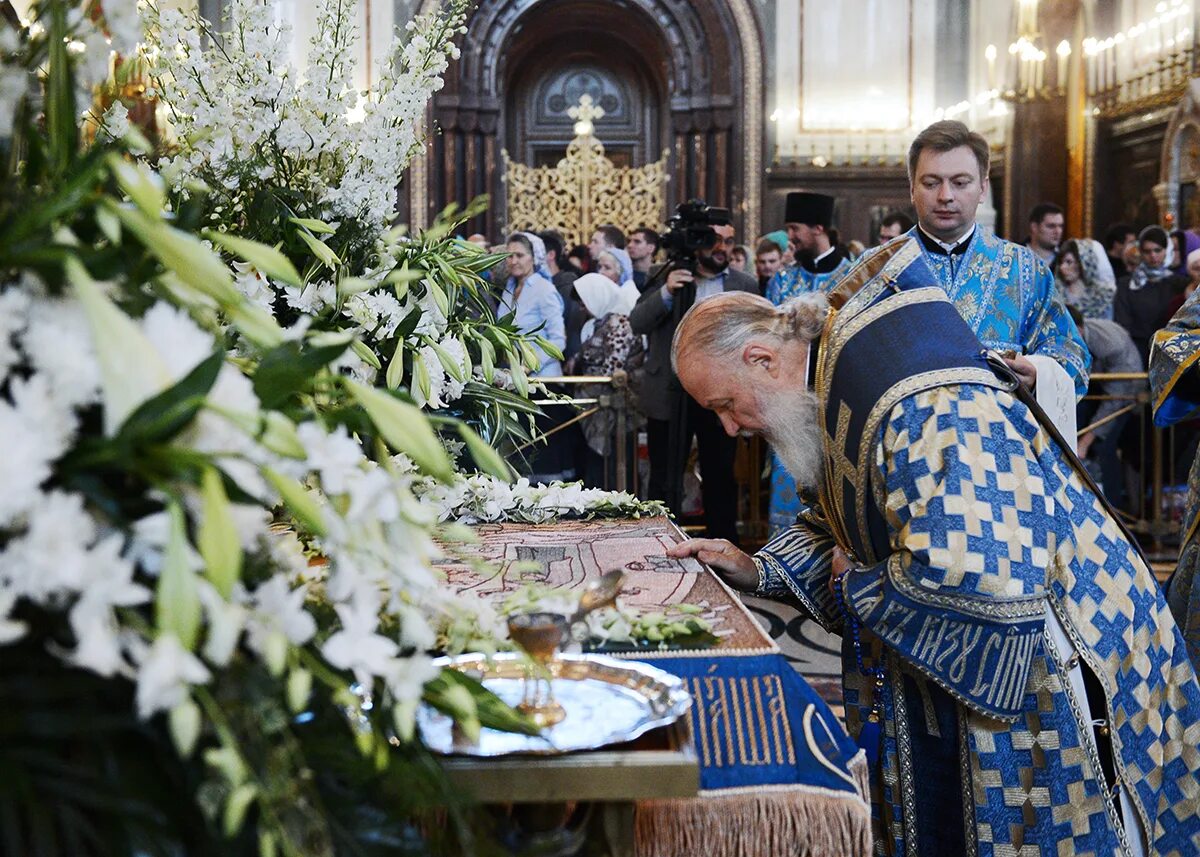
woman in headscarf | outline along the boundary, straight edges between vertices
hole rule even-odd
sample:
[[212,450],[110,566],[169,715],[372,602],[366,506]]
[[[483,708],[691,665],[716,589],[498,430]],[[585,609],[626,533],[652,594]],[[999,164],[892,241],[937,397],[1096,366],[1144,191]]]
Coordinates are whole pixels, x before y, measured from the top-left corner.
[[[584,274],[572,285],[590,317],[581,331],[581,348],[570,365],[571,374],[609,376],[623,371],[635,339],[628,316],[633,306],[626,292],[608,277],[597,273]],[[589,487],[612,487],[615,470],[612,460],[617,413],[611,408],[605,407],[583,421],[583,432],[588,450],[584,478]],[[625,443],[633,435],[636,412],[627,396],[624,405],[627,414],[626,437],[618,440]],[[599,398],[601,394],[620,393],[621,387],[613,391],[605,385],[581,390],[579,395]]]
[[[564,302],[549,278],[538,270],[545,268],[545,255],[544,244],[538,236],[525,232],[517,232],[509,236],[507,247],[509,279],[500,297],[499,315],[515,313],[515,323],[519,332],[526,334],[537,332],[561,351],[565,346]],[[547,376],[562,376],[561,362],[540,348],[533,346],[540,358],[539,368],[532,374]]]
[[1148,360],[1150,340],[1159,327],[1164,314],[1173,299],[1187,285],[1186,277],[1178,277],[1172,269],[1171,242],[1165,230],[1156,225],[1144,228],[1137,238],[1141,261],[1131,273],[1119,281],[1114,304],[1113,318],[1129,332],[1140,352],[1144,362]]
[[601,251],[596,258],[598,273],[606,277],[618,285],[624,294],[624,299],[635,304],[640,295],[633,277],[633,267],[631,259],[626,251],[622,249],[609,247]]
[[1114,298],[1116,293],[1116,283],[1108,257],[1100,243],[1090,239],[1073,239],[1064,243],[1054,263],[1054,267],[1057,286],[1065,303],[1078,309],[1084,318],[1112,319]]

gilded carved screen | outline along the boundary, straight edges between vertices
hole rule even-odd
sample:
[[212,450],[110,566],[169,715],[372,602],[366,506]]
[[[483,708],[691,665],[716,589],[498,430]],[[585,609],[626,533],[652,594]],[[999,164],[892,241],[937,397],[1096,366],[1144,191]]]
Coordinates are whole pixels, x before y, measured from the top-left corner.
[[627,231],[641,227],[660,228],[664,219],[668,151],[656,162],[640,167],[618,168],[606,157],[602,143],[594,136],[592,120],[603,115],[602,109],[592,104],[591,96],[583,95],[579,105],[569,111],[576,122],[576,136],[568,146],[565,157],[552,167],[533,167],[512,161],[506,150],[502,152],[504,158],[508,230],[554,229],[562,233],[568,245],[587,244],[596,227],[612,223]]

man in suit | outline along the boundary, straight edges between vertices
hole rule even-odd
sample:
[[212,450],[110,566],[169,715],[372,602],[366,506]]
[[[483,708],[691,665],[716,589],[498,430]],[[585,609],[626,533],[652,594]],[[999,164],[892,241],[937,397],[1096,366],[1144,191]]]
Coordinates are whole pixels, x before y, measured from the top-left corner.
[[[681,418],[686,422],[676,428],[675,439],[681,437],[688,448],[694,433],[698,443],[705,521],[709,537],[737,541],[737,493],[733,470],[737,439],[726,435],[714,413],[703,408],[681,389],[670,367],[670,347],[678,319],[689,306],[726,291],[759,292],[756,278],[731,268],[725,241],[734,235],[734,226],[712,226],[713,238],[711,245],[696,252],[695,271],[679,268],[671,271],[661,287],[646,290],[629,316],[633,332],[650,338],[640,404],[648,420],[650,471],[649,496],[654,499],[680,498],[682,473],[678,463],[687,453],[672,448],[672,422]],[[671,405],[682,397],[686,405],[672,413]]]

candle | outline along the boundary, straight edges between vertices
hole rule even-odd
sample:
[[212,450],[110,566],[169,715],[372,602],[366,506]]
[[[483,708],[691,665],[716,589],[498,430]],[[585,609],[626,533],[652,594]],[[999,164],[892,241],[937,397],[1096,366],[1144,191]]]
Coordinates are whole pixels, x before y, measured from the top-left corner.
[[1059,90],[1065,90],[1067,86],[1067,79],[1068,65],[1071,49],[1069,42],[1063,39],[1058,45],[1056,51],[1058,58],[1056,85]]
[[1035,74],[1033,92],[1038,92],[1042,91],[1044,84],[1044,67],[1046,56],[1045,52],[1039,51],[1036,57]]

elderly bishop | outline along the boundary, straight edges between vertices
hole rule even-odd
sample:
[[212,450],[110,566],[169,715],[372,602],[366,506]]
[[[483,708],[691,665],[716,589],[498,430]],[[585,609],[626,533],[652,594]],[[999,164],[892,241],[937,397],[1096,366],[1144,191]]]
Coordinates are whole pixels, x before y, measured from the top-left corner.
[[680,381],[698,402],[716,412],[728,432],[762,432],[804,486],[817,486],[796,523],[752,558],[722,540],[691,540],[671,549],[674,556],[697,555],[742,590],[793,601],[829,630],[841,634],[847,721],[871,764],[877,852],[900,855],[1192,855],[1200,853],[1200,690],[1179,630],[1146,563],[1073,456],[1003,360],[985,350],[951,303],[916,242],[894,242],[853,268],[829,297],[808,294],[780,307],[750,294],[724,294],[694,307],[679,325],[672,350]]

